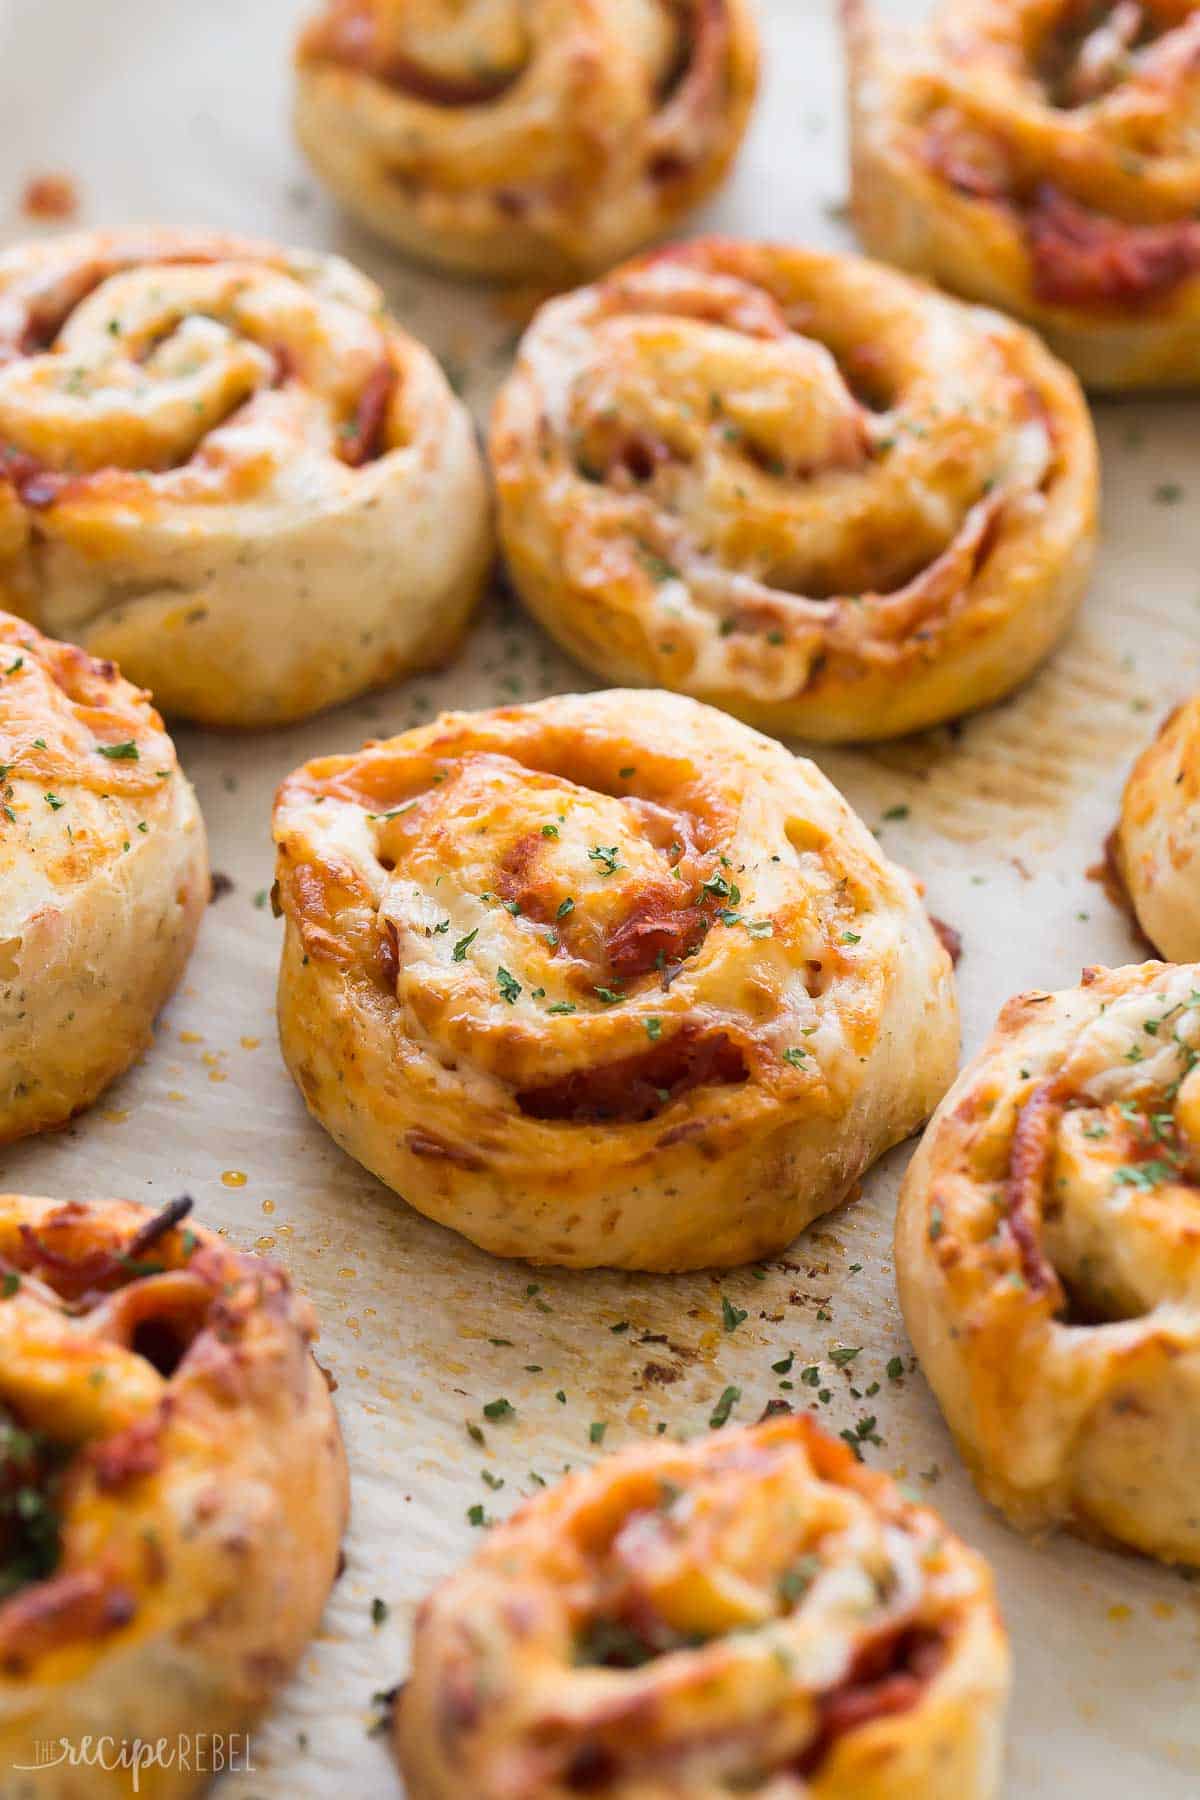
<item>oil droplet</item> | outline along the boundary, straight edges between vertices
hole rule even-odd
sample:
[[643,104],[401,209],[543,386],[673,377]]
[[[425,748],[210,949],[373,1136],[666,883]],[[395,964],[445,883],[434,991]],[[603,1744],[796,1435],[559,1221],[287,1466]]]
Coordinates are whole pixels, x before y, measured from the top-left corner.
[[125,1109],[110,1108],[105,1110],[102,1116],[108,1122],[117,1124],[125,1122],[128,1118],[130,1113]]
[[261,1250],[268,1250],[275,1247],[276,1239],[272,1236],[264,1235],[255,1240],[255,1248]]
[[367,1366],[363,1365],[357,1365],[355,1371],[356,1376],[360,1379],[365,1379],[369,1377],[370,1372]]
[[1153,1603],[1151,1610],[1155,1617],[1166,1620],[1174,1617],[1176,1610],[1174,1603],[1159,1600]]
[[356,1270],[352,1267],[342,1267],[337,1271],[339,1278],[354,1278],[356,1275]]
[[230,1169],[223,1172],[221,1178],[222,1183],[228,1188],[235,1189],[243,1187],[247,1184],[248,1177],[245,1173],[239,1170]]
[[259,1047],[261,1043],[261,1039],[257,1036],[243,1035],[240,1039],[240,1043],[242,1048],[248,1051],[253,1050]]
[[263,1200],[261,1209],[264,1213],[269,1215],[274,1213],[276,1208],[276,1203],[270,1198]]
[[223,1083],[227,1078],[225,1072],[219,1069],[214,1068],[209,1070],[209,1081],[215,1083]]
[[180,1102],[184,1100],[185,1096],[183,1092],[179,1090],[169,1090],[167,1096],[168,1100],[175,1102]]
[[196,1032],[188,1030],[181,1030],[179,1033],[179,1042],[186,1044],[197,1044],[203,1041],[202,1035]]
[[1109,1606],[1107,1614],[1108,1618],[1115,1622],[1124,1622],[1132,1616],[1132,1608],[1123,1602]]

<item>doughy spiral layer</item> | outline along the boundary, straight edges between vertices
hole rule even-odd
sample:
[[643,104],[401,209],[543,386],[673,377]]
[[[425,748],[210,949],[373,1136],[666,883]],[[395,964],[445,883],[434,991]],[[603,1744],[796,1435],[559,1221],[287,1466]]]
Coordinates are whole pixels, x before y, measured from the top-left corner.
[[331,0],[298,43],[297,134],[314,165],[349,210],[404,250],[456,270],[490,275],[567,278],[605,267],[672,227],[724,179],[745,132],[757,84],[757,37],[748,0],[490,0]]
[[425,1602],[417,1617],[412,1677],[398,1699],[395,1742],[413,1800],[568,1800],[583,1793],[617,1800],[712,1800],[743,1791],[776,1800],[979,1800],[996,1792],[1008,1678],[1007,1646],[986,1564],[951,1535],[936,1514],[910,1502],[802,1416],[681,1445],[657,1443],[615,1455],[527,1504]]
[[1156,739],[1137,761],[1125,790],[1119,823],[1111,843],[1115,861],[1142,930],[1163,956],[1176,961],[1200,960],[1200,698],[1199,694],[1173,712]]
[[876,1157],[922,1122],[954,1076],[958,1022],[950,964],[912,888],[817,769],[724,716],[674,695],[612,691],[472,714],[449,714],[424,729],[302,767],[282,785],[275,808],[278,901],[287,921],[278,999],[283,1052],[310,1108],[345,1148],[419,1209],[497,1254],[571,1265],[671,1269],[734,1264],[784,1247],[808,1221],[838,1203]]
[[[99,1736],[145,1740],[244,1730],[285,1678],[316,1627],[336,1570],[348,1503],[344,1454],[327,1387],[310,1353],[316,1318],[277,1265],[236,1251],[213,1233],[180,1225],[191,1202],[176,1202],[156,1216],[125,1202],[76,1203],[9,1195],[0,1197],[0,1754],[4,1769],[37,1767],[37,1745]],[[108,1765],[62,1764],[21,1791],[77,1800],[122,1800],[132,1792],[129,1774]],[[206,1785],[204,1776],[175,1763],[143,1774],[142,1789],[166,1800]]]
[[472,423],[431,356],[389,320],[376,287],[339,259],[292,252],[227,236],[159,232],[68,236],[0,254],[0,593],[11,608],[101,656],[116,658],[165,711],[215,724],[257,726],[296,719],[447,654],[456,643],[484,580],[491,552],[489,505]]
[[994,700],[1021,682],[1060,637],[1086,582],[1094,536],[1097,469],[1093,430],[1075,380],[1023,329],[858,258],[709,239],[647,258],[542,309],[522,344],[515,372],[497,399],[491,441],[505,551],[519,592],[548,630],[587,665],[613,680],[654,682],[713,702],[772,732],[832,740],[878,738],[921,728]]
[[1030,320],[1091,387],[1121,389],[1200,382],[1200,156],[1194,121],[1200,98],[1200,10],[1192,0],[943,0],[926,30],[909,34],[882,28],[871,17],[865,0],[845,0],[851,87],[853,199],[855,220],[866,247],[879,256]]
[[149,1039],[153,1019],[174,988],[192,948],[210,891],[205,834],[195,797],[149,697],[126,683],[111,663],[99,663],[72,646],[51,641],[24,622],[0,613],[0,1143],[68,1120],[129,1066]]
[[1195,1223],[1200,1177],[1200,967],[1149,963],[1112,971],[1088,970],[1077,990],[1025,994],[1006,1005],[994,1035],[939,1108],[906,1179],[897,1222],[897,1275],[907,1327],[956,1439],[982,1491],[1023,1529],[1064,1523],[1169,1560],[1200,1562],[1197,1443],[1200,1438],[1200,1260]]

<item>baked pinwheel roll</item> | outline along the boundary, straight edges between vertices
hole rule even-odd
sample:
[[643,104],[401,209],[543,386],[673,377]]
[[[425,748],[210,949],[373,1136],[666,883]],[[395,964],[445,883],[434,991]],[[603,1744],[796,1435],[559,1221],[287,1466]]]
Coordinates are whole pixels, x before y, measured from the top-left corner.
[[714,1800],[751,1791],[778,1800],[978,1800],[996,1793],[1010,1664],[989,1568],[929,1510],[904,1499],[891,1481],[867,1468],[801,1415],[680,1445],[653,1443],[621,1453],[541,1494],[491,1534],[466,1566],[431,1595],[417,1614],[411,1677],[395,1707],[395,1745],[412,1800],[563,1800],[587,1792],[625,1800]]
[[130,677],[150,687],[163,711],[217,725],[264,726],[294,720],[445,657],[458,641],[487,573],[493,543],[485,477],[471,422],[431,355],[388,319],[379,289],[343,261],[214,234],[153,231],[66,236],[0,253],[0,588],[10,608],[102,657],[117,658]]
[[447,714],[426,728],[302,766],[282,786],[276,801],[277,903],[287,920],[278,996],[282,1051],[310,1109],[341,1145],[417,1208],[497,1254],[568,1265],[668,1270],[738,1263],[782,1248],[812,1219],[836,1205],[879,1154],[918,1127],[954,1077],[958,1017],[951,967],[913,888],[816,768],[726,717],[675,695],[616,691],[564,697],[477,714]]
[[192,949],[210,890],[205,833],[195,796],[148,696],[126,682],[111,663],[99,662],[73,646],[48,640],[25,622],[0,613],[0,1143],[67,1121],[127,1069],[149,1040],[153,1019],[172,991]]
[[1200,8],[1180,0],[942,0],[927,28],[909,33],[880,25],[864,0],[844,0],[850,77],[853,214],[862,240],[874,254],[1029,320],[1092,388],[1123,390],[1200,382],[1200,150],[1193,125],[1200,98]]
[[[182,1226],[191,1202],[177,1200],[156,1215],[123,1202],[77,1203],[0,1195],[0,1758],[6,1771],[39,1768],[38,1749],[100,1737],[117,1744],[244,1730],[283,1681],[315,1630],[337,1567],[348,1499],[344,1453],[327,1386],[309,1351],[318,1331],[311,1307],[273,1262],[240,1253],[210,1231]],[[87,1761],[58,1763],[6,1791],[87,1800],[135,1792],[128,1770],[106,1774]],[[165,1800],[208,1785],[186,1757],[141,1770],[141,1789]]]
[[1176,710],[1135,765],[1124,793],[1119,823],[1110,843],[1114,860],[1142,930],[1163,956],[1177,961],[1200,960],[1200,694]]
[[491,442],[504,547],[518,591],[541,622],[573,655],[611,680],[660,684],[715,703],[773,733],[829,740],[880,738],[923,728],[999,698],[1025,678],[1061,636],[1087,581],[1095,532],[1097,461],[1092,427],[1076,382],[1024,329],[863,260],[781,247],[707,239],[643,260],[540,310],[496,403]]
[[1200,1562],[1200,1521],[1196,1505],[1200,1427],[1200,1254],[1195,1227],[1200,1168],[1200,966],[1152,963],[1115,970],[1090,969],[1075,990],[1020,995],[1005,1007],[992,1038],[942,1103],[909,1170],[897,1219],[897,1275],[907,1328],[961,1451],[984,1494],[1024,1530],[1063,1525],[1170,1560]]
[[675,225],[718,186],[730,168],[747,126],[757,87],[758,47],[750,0],[420,0],[329,0],[298,40],[296,124],[300,141],[316,169],[351,213],[406,252],[457,271],[490,276],[568,279],[609,265]]

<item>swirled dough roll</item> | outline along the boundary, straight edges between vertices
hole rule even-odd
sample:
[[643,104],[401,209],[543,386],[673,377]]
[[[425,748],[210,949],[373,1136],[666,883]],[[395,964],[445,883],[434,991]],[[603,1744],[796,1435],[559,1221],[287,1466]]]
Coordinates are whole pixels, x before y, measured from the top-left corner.
[[526,1504],[423,1604],[416,1621],[412,1675],[396,1705],[396,1744],[412,1800],[566,1800],[585,1792],[620,1800],[711,1800],[751,1791],[767,1800],[983,1800],[997,1792],[1009,1657],[988,1567],[941,1523],[802,1416],[678,1445],[655,1443],[614,1455]]
[[1136,762],[1124,793],[1118,826],[1111,843],[1114,859],[1142,930],[1163,956],[1179,961],[1200,960],[1200,698],[1199,694],[1173,712],[1156,739]]
[[0,253],[0,595],[11,609],[121,665],[167,712],[217,725],[262,726],[297,719],[446,656],[457,643],[488,570],[492,539],[485,479],[471,421],[431,356],[387,318],[378,288],[340,260],[213,234],[154,231],[62,237]]
[[[286,1678],[315,1629],[336,1572],[347,1507],[345,1456],[326,1383],[311,1354],[316,1318],[279,1265],[236,1251],[213,1232],[181,1226],[191,1202],[174,1202],[157,1215],[118,1200],[85,1203],[0,1195],[0,1441],[5,1469],[0,1498],[0,1749],[8,1792],[75,1800],[126,1800],[137,1791],[167,1800],[208,1788],[213,1763],[194,1747],[213,1734],[243,1733]],[[39,1770],[39,1749],[100,1739],[115,1747],[109,1756],[62,1758],[12,1786],[13,1769]],[[114,1754],[124,1741],[152,1748],[161,1738],[173,1753],[132,1770]]]
[[887,260],[1028,320],[1092,388],[1125,389],[1197,384],[1200,374],[1200,153],[1194,122],[1200,98],[1200,8],[1186,0],[942,0],[925,29],[909,32],[882,26],[864,0],[844,0],[850,76],[853,216],[866,248]]
[[0,1143],[67,1121],[128,1067],[148,1042],[154,1018],[179,979],[194,943],[210,890],[205,834],[197,802],[149,697],[124,681],[114,666],[44,637],[23,621],[0,613]]
[[952,969],[906,874],[894,867],[819,770],[721,714],[674,695],[615,691],[443,718],[401,737],[309,763],[285,781],[276,800],[277,900],[287,921],[278,999],[283,1052],[310,1109],[341,1145],[419,1209],[495,1253],[566,1265],[669,1269],[734,1264],[782,1248],[813,1218],[837,1204],[880,1153],[916,1128],[952,1080],[958,1045]]
[[465,0],[329,0],[298,41],[298,136],[313,165],[351,212],[403,250],[458,271],[495,276],[567,279],[607,266],[675,225],[723,181],[745,133],[757,85],[758,48],[750,0]]
[[504,549],[519,593],[547,629],[580,661],[612,680],[656,683],[715,703],[773,733],[831,740],[880,738],[922,728],[993,701],[1019,684],[1058,641],[1085,586],[1094,542],[1098,467],[1092,426],[1075,380],[1023,329],[858,258],[710,239],[645,259],[541,309],[496,404],[491,441]]
[[1029,992],[1006,1005],[994,1035],[939,1108],[907,1176],[897,1220],[897,1276],[908,1330],[962,1453],[984,1494],[1024,1530],[1063,1524],[1170,1561],[1200,1562],[1200,1525],[1196,1505],[1200,1427],[1200,1255],[1195,1224],[1200,1168],[1200,966],[1149,963],[1116,970],[1088,969],[1080,987],[1057,993]]

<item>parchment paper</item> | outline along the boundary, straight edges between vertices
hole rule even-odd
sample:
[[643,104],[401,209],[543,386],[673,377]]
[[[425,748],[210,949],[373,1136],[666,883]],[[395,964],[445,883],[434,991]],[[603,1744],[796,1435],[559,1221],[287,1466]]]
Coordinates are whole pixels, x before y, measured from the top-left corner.
[[[1195,1703],[1200,1591],[1177,1574],[1060,1538],[1038,1547],[1019,1540],[975,1497],[919,1373],[889,1380],[888,1359],[908,1355],[890,1267],[890,1221],[905,1149],[869,1177],[863,1197],[803,1236],[785,1264],[710,1279],[559,1275],[498,1263],[409,1210],[336,1149],[305,1112],[276,1050],[272,997],[280,930],[265,903],[272,872],[268,811],[276,782],[301,759],[409,727],[443,706],[479,705],[590,685],[515,610],[494,602],[456,666],[282,734],[245,738],[181,731],[178,742],[207,816],[214,866],[235,884],[210,910],[188,975],[143,1063],[69,1130],[4,1152],[0,1175],[7,1188],[65,1196],[119,1194],[154,1204],[186,1189],[203,1219],[283,1259],[316,1300],[354,1476],[348,1565],[301,1671],[253,1741],[256,1770],[227,1784],[234,1796],[396,1795],[400,1785],[372,1725],[372,1694],[403,1676],[414,1603],[479,1541],[465,1514],[476,1501],[500,1518],[534,1485],[594,1456],[588,1425],[606,1421],[606,1449],[655,1427],[701,1429],[726,1385],[742,1388],[736,1419],[753,1420],[779,1388],[769,1364],[794,1349],[797,1369],[818,1362],[833,1399],[821,1410],[833,1431],[877,1417],[866,1459],[911,1479],[995,1565],[1017,1657],[1007,1792],[1014,1797],[1200,1795],[1200,1712]],[[1098,412],[1107,475],[1103,559],[1080,624],[1049,667],[1017,698],[958,729],[864,752],[820,752],[817,759],[872,825],[903,804],[910,816],[881,824],[884,845],[925,877],[932,908],[964,935],[960,983],[969,1050],[1013,990],[1073,983],[1085,962],[1141,959],[1125,925],[1090,878],[1130,760],[1170,704],[1200,682],[1200,400],[1109,405]],[[18,199],[28,176],[63,169],[81,185],[81,224],[147,221],[210,224],[345,251],[383,281],[399,318],[436,348],[481,414],[522,322],[518,303],[421,274],[353,231],[315,187],[290,139],[288,44],[302,7],[293,0],[0,0],[0,235],[30,236]],[[763,0],[767,89],[738,177],[698,226],[846,246],[840,61],[829,0]],[[733,1336],[721,1330],[721,1293],[750,1315]],[[479,1408],[503,1394],[516,1419],[486,1425]],[[862,1346],[844,1372],[827,1360],[836,1346]],[[486,1449],[469,1441],[465,1420],[485,1425]]]

